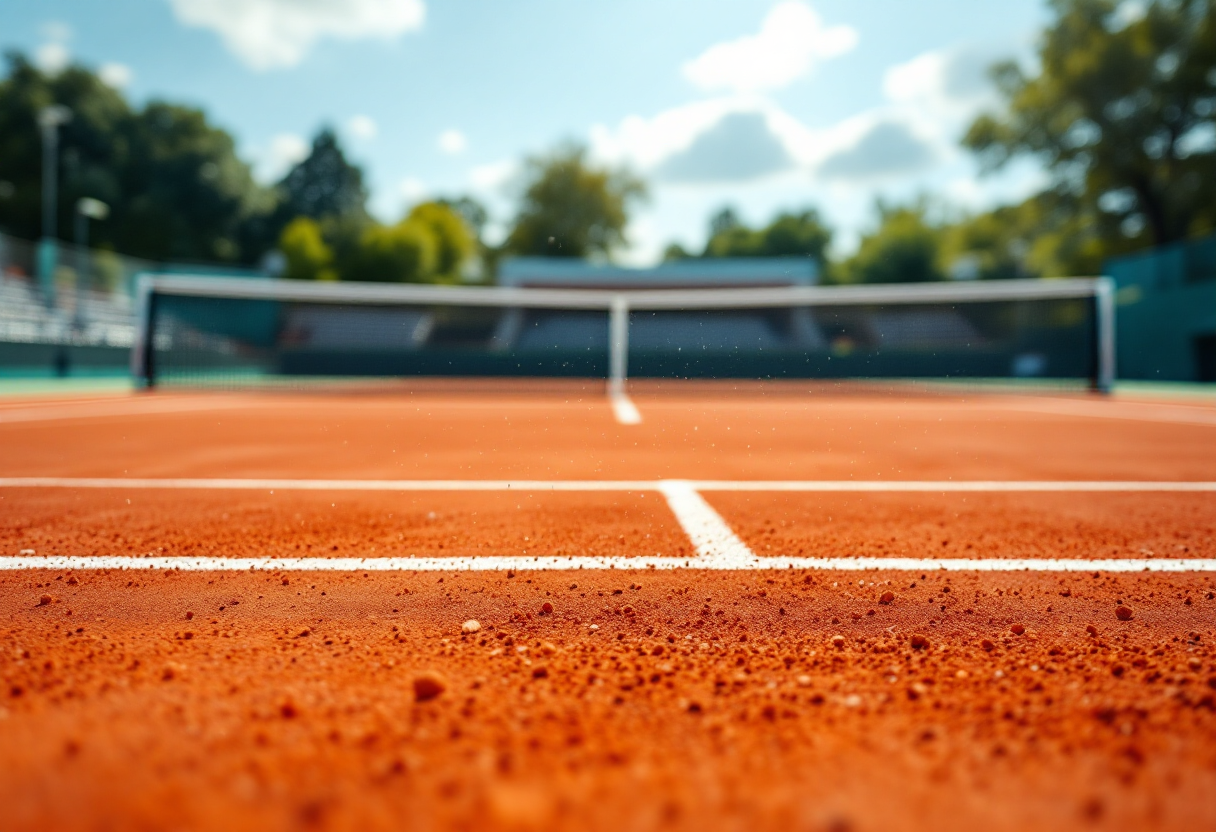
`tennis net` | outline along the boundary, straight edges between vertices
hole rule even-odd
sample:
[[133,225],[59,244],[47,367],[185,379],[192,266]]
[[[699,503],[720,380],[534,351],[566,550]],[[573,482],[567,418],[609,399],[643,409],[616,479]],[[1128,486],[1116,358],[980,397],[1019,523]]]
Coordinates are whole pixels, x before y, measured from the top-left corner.
[[1098,278],[868,286],[623,291],[333,283],[150,275],[141,283],[133,372],[143,384],[239,387],[344,377],[489,376],[603,378],[622,388],[627,378],[1052,379],[1108,389],[1114,378],[1114,311],[1109,280]]

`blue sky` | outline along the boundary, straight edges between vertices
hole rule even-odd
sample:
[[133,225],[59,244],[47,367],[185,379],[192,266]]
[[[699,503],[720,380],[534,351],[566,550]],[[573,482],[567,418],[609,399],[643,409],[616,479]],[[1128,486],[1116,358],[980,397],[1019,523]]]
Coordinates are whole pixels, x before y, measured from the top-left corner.
[[196,104],[236,136],[241,153],[266,182],[281,174],[322,124],[337,126],[352,157],[366,167],[375,214],[388,221],[425,196],[473,194],[490,207],[495,236],[508,222],[519,160],[569,139],[586,143],[597,160],[630,166],[650,183],[651,199],[636,213],[624,262],[655,260],[669,241],[702,246],[709,215],[726,204],[757,225],[782,209],[817,207],[837,230],[837,250],[846,253],[872,221],[875,196],[902,201],[928,192],[963,210],[1022,198],[1042,184],[1042,172],[1029,162],[981,179],[973,160],[956,145],[973,115],[996,102],[982,70],[1000,58],[1031,59],[1037,33],[1049,17],[1043,0],[783,0],[270,0],[6,0],[0,6],[0,48],[25,50],[48,70],[71,60],[94,66],[137,102],[157,97]]

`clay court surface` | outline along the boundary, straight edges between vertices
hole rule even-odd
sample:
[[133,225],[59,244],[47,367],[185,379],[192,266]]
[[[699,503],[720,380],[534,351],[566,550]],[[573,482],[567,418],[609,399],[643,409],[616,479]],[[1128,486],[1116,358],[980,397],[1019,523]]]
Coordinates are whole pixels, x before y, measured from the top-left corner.
[[1216,407],[1209,403],[1061,394],[717,384],[634,388],[641,425],[619,425],[598,383],[512,385],[504,382],[301,393],[165,393],[0,399],[0,829],[790,829],[1216,829]]

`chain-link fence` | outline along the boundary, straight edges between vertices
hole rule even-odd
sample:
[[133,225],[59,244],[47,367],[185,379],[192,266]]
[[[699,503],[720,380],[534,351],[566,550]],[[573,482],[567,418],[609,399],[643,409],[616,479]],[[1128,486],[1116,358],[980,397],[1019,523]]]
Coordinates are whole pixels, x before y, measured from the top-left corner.
[[[183,272],[255,277],[256,273],[238,268],[157,263],[110,252],[83,248],[57,240],[49,252],[37,243],[0,234],[0,376],[25,376],[119,374],[127,372],[130,347],[134,339],[133,297],[140,273]],[[42,279],[41,263],[51,259],[55,265],[49,280]]]

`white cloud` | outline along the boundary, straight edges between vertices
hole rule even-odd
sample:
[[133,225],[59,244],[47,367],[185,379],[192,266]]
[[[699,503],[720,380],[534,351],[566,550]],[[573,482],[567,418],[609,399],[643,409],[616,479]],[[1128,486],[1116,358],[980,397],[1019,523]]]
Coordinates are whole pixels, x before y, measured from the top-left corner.
[[980,108],[995,102],[995,89],[988,77],[988,68],[1001,57],[1000,52],[973,48],[955,48],[924,53],[904,63],[892,66],[884,73],[883,90],[887,98],[895,104],[910,107],[941,120],[953,122],[969,121]]
[[370,140],[376,137],[378,133],[378,128],[376,122],[370,117],[366,115],[357,115],[348,120],[347,125],[347,130],[353,138],[360,140]]
[[40,30],[44,38],[49,41],[62,43],[71,39],[73,35],[72,27],[63,21],[49,21],[41,25]]
[[257,167],[258,178],[265,183],[280,180],[293,166],[307,157],[310,151],[309,143],[299,135],[285,133],[274,136],[271,140],[269,146],[263,153],[255,154],[260,157]]
[[458,155],[466,150],[468,145],[467,139],[461,131],[454,129],[449,129],[442,132],[438,138],[438,147],[444,153],[450,155]]
[[495,192],[504,187],[518,171],[518,163],[513,160],[505,160],[473,167],[469,172],[468,176],[471,187],[482,192]]
[[[634,115],[628,116],[615,128],[597,124],[590,130],[590,144],[593,156],[604,163],[628,165],[643,172],[660,172],[671,163],[686,172],[685,164],[695,154],[701,181],[741,180],[809,167],[821,159],[848,138],[838,136],[839,129],[812,130],[771,101],[752,97],[724,97],[694,102],[663,111],[650,118]],[[740,153],[764,154],[765,160],[732,160],[721,144],[729,137]],[[716,173],[705,166],[715,160],[718,164]],[[693,184],[688,176],[676,176],[687,183]],[[850,136],[856,129],[846,126]]]
[[817,168],[818,175],[825,179],[862,181],[880,179],[923,171],[937,159],[937,151],[932,141],[920,136],[912,125],[897,119],[878,119],[849,146],[838,150],[823,161]]
[[420,201],[428,195],[429,190],[425,184],[421,180],[412,177],[408,177],[401,182],[398,188],[400,195],[410,203],[415,203]]
[[185,25],[212,30],[220,35],[229,50],[251,68],[261,70],[289,67],[299,64],[318,40],[327,37],[345,40],[355,40],[371,38],[391,39],[421,27],[425,17],[425,6],[422,0],[169,0],[178,20]]
[[788,0],[773,7],[765,17],[759,33],[715,45],[683,65],[683,75],[702,90],[758,91],[783,87],[809,74],[817,62],[846,53],[857,44],[857,31],[846,25],[826,27],[816,11],[806,3]]
[[133,77],[133,71],[126,65],[115,62],[109,62],[101,65],[98,73],[101,80],[112,88],[121,89],[129,85]]
[[35,52],[34,63],[43,72],[50,75],[55,75],[63,71],[70,62],[70,52],[63,43],[55,42],[50,42],[39,46]]

